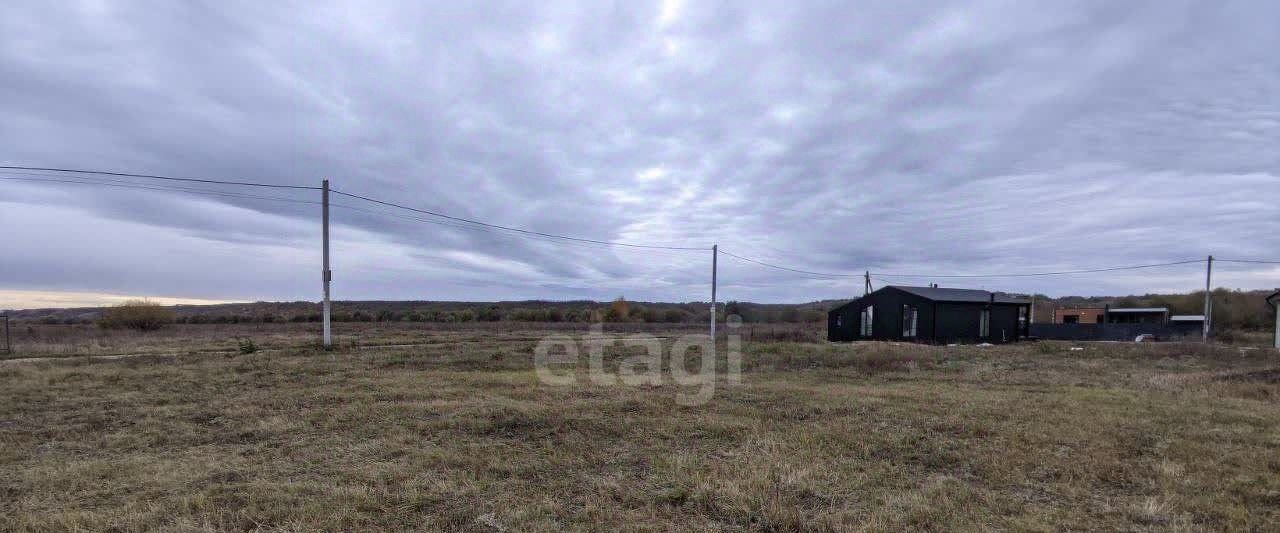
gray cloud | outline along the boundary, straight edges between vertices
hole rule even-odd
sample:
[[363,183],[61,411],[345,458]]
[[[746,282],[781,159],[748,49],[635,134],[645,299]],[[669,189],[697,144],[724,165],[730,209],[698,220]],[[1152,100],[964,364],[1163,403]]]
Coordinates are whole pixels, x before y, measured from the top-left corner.
[[[928,5],[751,3],[726,6],[661,4],[329,4],[31,3],[0,12],[0,139],[6,162],[311,184],[328,177],[335,188],[496,223],[595,239],[700,246],[716,242],[736,253],[807,270],[845,272],[966,273],[1092,267],[1177,260],[1205,256],[1280,257],[1274,197],[1280,188],[1280,65],[1273,23],[1280,11],[1271,3],[936,3]],[[18,229],[0,266],[1,288],[121,292],[235,299],[315,299],[318,285],[316,205],[0,180],[0,223]],[[335,196],[334,219],[336,294],[342,298],[637,298],[706,299],[710,253],[638,250],[547,242],[410,220],[414,215]],[[1062,294],[1194,289],[1199,275],[1193,265],[1147,272],[1019,280],[972,280],[963,285]],[[792,301],[857,294],[862,281],[809,280],[722,257],[723,296],[732,299]],[[1224,268],[1223,286],[1280,286],[1278,268]],[[314,192],[216,189],[315,201]]]

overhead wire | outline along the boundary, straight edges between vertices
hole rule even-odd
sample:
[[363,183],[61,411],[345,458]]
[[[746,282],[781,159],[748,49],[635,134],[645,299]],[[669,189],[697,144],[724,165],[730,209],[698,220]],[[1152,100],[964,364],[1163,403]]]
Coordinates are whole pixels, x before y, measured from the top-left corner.
[[[89,177],[102,176],[300,190],[320,190],[321,187],[201,178],[129,173],[112,171],[26,166],[0,166],[0,170],[45,172],[75,174],[74,179],[62,179],[49,174],[28,174],[17,172],[31,177],[0,177],[7,180],[95,185],[144,190],[189,192],[197,194],[315,205],[321,202],[176,186],[145,185],[123,180]],[[331,193],[435,218],[426,218],[372,210],[349,205],[330,203],[334,206],[371,214],[387,216],[459,229],[480,230],[496,235],[519,236],[547,242],[578,244],[603,247],[620,247],[667,251],[709,251],[709,246],[680,246],[645,244],[594,239],[537,231],[461,217],[330,188]],[[1039,272],[980,274],[909,274],[873,272],[877,280],[887,282],[884,278],[912,278],[961,279],[1038,277],[1123,271],[1201,263],[1205,258],[1181,261],[1111,267]],[[858,274],[811,271],[767,262],[720,249],[720,253],[735,259],[760,266],[822,280],[861,278],[867,274]],[[1224,263],[1265,264],[1280,264],[1280,261],[1245,259],[1214,259]]]
[[712,248],[708,246],[696,247],[653,245],[591,239],[529,230],[485,222],[403,205],[356,194],[348,193],[334,189],[329,189],[332,193],[386,206],[437,217],[449,220],[529,235],[534,235],[568,241],[582,242],[624,247],[689,251],[708,251]]
[[[589,249],[598,250],[610,249],[611,245],[581,242],[567,241],[539,236],[505,232],[482,226],[463,224],[446,220],[432,219],[410,215],[369,209],[338,203],[331,202],[330,206],[377,216],[383,216],[464,230],[475,231],[494,236],[515,239],[528,239],[557,244],[569,244],[583,246]],[[657,253],[677,258],[676,251],[659,249],[646,249],[647,253]],[[678,257],[689,258],[690,256],[682,253]]]
[[148,185],[139,184],[117,180],[97,181],[36,177],[26,177],[0,176],[0,180],[35,182],[60,183],[91,185],[141,190],[176,192],[184,192],[216,196],[264,200],[291,203],[319,205],[322,202],[277,197],[201,189],[188,187]]
[[112,171],[77,169],[45,167],[15,166],[0,166],[0,170],[22,170],[67,173],[87,175],[99,175],[173,181],[258,187],[271,188],[310,190],[320,190],[322,187],[279,184],[273,184],[257,182],[235,181],[188,177],[178,177],[148,174],[141,174]]
[[1018,277],[1038,277],[1119,271],[1132,270],[1199,263],[1204,263],[1206,259],[1189,260],[1151,264],[1134,265],[1104,268],[1070,270],[1046,272],[1024,273],[978,274],[954,274],[950,275],[940,274],[929,275],[925,274],[897,274],[873,272],[877,276],[904,278],[945,278],[949,279],[960,278],[995,278]]
[[1214,262],[1249,264],[1280,264],[1280,260],[1264,260],[1242,259],[1221,259],[1215,258]]
[[772,264],[738,255],[720,248],[719,253],[739,260],[774,269],[811,276],[815,276],[824,279],[852,278],[865,276],[862,274],[844,274],[828,273],[809,271],[787,267]]

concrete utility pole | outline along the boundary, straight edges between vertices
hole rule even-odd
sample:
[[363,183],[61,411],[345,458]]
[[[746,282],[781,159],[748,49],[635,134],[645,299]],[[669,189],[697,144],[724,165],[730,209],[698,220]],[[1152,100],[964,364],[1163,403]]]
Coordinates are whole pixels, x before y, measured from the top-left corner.
[[1209,338],[1211,323],[1211,281],[1212,267],[1214,259],[1210,254],[1207,259],[1206,278],[1204,304],[1204,319],[1203,324],[1202,339],[1205,343],[1209,342]]
[[712,247],[713,256],[712,267],[712,280],[711,303],[710,310],[711,314],[710,323],[710,335],[713,343],[715,342],[716,328],[716,301],[718,258],[718,244]]
[[1275,309],[1276,318],[1275,322],[1275,330],[1273,338],[1273,343],[1275,348],[1280,349],[1280,288],[1276,288],[1276,292],[1274,294],[1267,298],[1267,302]]
[[324,298],[323,303],[323,347],[332,348],[331,329],[331,313],[330,290],[332,275],[330,268],[329,223],[329,181],[325,178],[322,182],[322,211],[323,269],[322,273]]

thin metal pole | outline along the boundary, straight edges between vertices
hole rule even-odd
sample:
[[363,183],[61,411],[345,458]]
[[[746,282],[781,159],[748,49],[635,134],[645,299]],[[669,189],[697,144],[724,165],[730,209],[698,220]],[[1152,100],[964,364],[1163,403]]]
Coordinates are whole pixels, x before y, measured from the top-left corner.
[[713,343],[715,341],[716,329],[716,314],[717,310],[716,303],[717,279],[718,244],[712,247],[713,256],[712,267],[711,308],[710,309],[711,314],[710,323],[710,335]]
[[1204,306],[1204,319],[1203,324],[1202,339],[1205,343],[1209,342],[1209,338],[1211,323],[1211,281],[1212,267],[1214,259],[1212,255],[1208,255],[1206,266],[1206,276]]
[[871,282],[869,272],[869,270],[864,272],[864,296],[871,292]]
[[323,250],[323,270],[322,274],[324,291],[323,308],[323,347],[332,348],[331,329],[331,312],[330,289],[332,274],[330,268],[329,223],[329,181],[325,178],[322,183],[322,228]]

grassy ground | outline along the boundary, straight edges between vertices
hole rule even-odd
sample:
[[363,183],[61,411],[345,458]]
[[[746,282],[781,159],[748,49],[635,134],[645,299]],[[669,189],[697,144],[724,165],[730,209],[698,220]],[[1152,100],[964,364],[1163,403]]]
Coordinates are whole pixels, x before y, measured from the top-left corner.
[[[720,383],[706,405],[680,406],[675,397],[686,389],[670,383],[643,387],[541,384],[531,369],[536,336],[529,332],[445,331],[412,347],[319,352],[294,336],[258,342],[280,349],[271,353],[201,355],[201,347],[160,344],[192,355],[0,363],[0,495],[0,517],[9,529],[307,530],[311,529],[729,531],[980,529],[1268,530],[1280,523],[1280,356],[1273,351],[1181,345],[1091,344],[1078,351],[1059,343],[997,347],[924,347],[881,344],[746,343],[742,384]],[[624,354],[611,350],[608,369]]]

